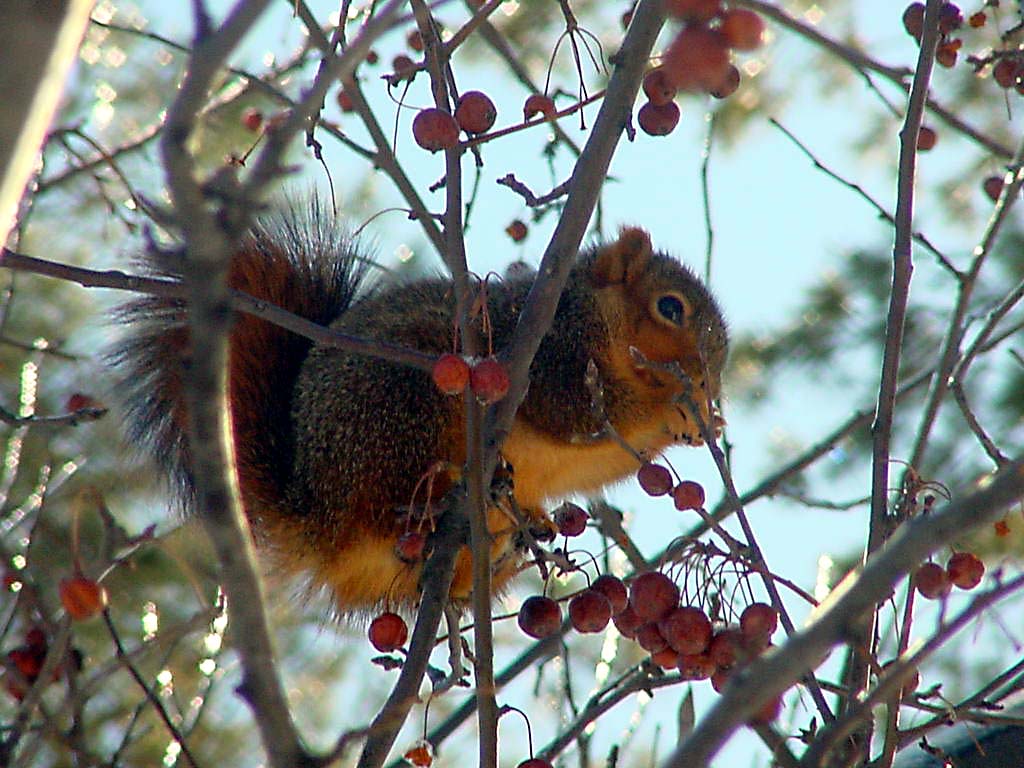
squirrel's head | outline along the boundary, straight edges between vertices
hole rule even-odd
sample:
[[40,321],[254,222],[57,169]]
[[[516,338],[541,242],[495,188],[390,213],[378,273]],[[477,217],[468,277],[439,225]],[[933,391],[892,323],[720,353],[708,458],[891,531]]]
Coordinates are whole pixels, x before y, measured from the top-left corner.
[[673,426],[678,440],[696,444],[702,442],[699,428],[689,404],[696,403],[704,422],[716,430],[722,421],[710,404],[720,394],[721,376],[727,355],[728,335],[724,319],[712,295],[700,279],[674,258],[653,250],[650,238],[645,230],[630,227],[622,230],[618,239],[595,250],[586,262],[597,301],[609,329],[611,373],[627,386],[632,395],[653,406],[675,403],[682,423]]

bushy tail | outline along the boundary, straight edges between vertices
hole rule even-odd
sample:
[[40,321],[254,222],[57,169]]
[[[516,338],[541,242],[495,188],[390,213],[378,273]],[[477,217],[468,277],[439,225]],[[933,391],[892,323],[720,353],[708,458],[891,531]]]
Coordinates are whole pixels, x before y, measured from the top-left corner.
[[[262,219],[239,245],[230,263],[229,285],[319,324],[327,325],[344,313],[364,284],[368,262],[332,219],[314,202],[301,212],[295,205]],[[292,466],[291,404],[294,382],[313,342],[251,315],[237,312],[230,336],[229,396],[240,484],[246,508],[251,512],[281,502]],[[187,506],[193,497],[184,394],[190,351],[185,305],[179,300],[150,297],[135,301],[119,309],[118,317],[130,330],[111,355],[120,375],[119,390],[127,415],[126,434],[132,445],[145,445],[168,473]],[[151,260],[145,265],[152,275],[177,276],[175,268]]]

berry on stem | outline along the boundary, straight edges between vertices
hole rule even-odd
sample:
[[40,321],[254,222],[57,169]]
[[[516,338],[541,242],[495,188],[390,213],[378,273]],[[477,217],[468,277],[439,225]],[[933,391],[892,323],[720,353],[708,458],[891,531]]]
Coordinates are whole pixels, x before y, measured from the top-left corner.
[[677,89],[672,79],[664,67],[655,67],[645,74],[642,85],[644,92],[650,102],[656,106],[662,106],[672,101],[677,93]]
[[958,588],[964,590],[972,590],[980,584],[985,572],[985,567],[981,560],[973,554],[968,552],[957,552],[952,555],[946,566],[946,573],[951,583]]
[[553,518],[560,534],[569,537],[579,536],[585,531],[589,515],[579,506],[570,502],[565,502],[553,512]]
[[458,143],[459,126],[454,117],[441,109],[435,108],[427,108],[419,112],[414,119],[412,127],[414,137],[418,145],[432,152],[456,147]]
[[62,605],[70,618],[77,621],[89,619],[98,614],[106,607],[108,601],[106,589],[94,580],[79,574],[60,581],[59,594]]
[[927,599],[937,599],[945,597],[950,593],[952,585],[944,569],[936,563],[928,562],[919,567],[913,577],[914,584],[918,592]]
[[557,602],[545,596],[530,596],[522,605],[518,615],[517,622],[521,630],[528,635],[538,640],[555,634],[559,631],[562,619],[561,611]]
[[739,8],[726,10],[720,17],[720,23],[719,30],[724,37],[728,46],[735,49],[745,51],[753,51],[762,45],[765,27],[764,22],[758,14],[751,10]]
[[525,101],[523,110],[524,114],[524,120],[529,120],[538,114],[549,120],[555,118],[557,114],[557,110],[553,101],[550,97],[540,94],[532,94]]
[[518,219],[515,219],[506,227],[505,232],[513,241],[518,243],[525,239],[528,233],[527,225],[522,221]]
[[712,624],[704,611],[692,606],[682,606],[674,609],[661,619],[658,624],[661,633],[672,648],[682,654],[698,654],[704,652],[712,638]]
[[644,492],[651,496],[661,496],[670,493],[674,485],[671,473],[666,467],[646,461],[639,469],[637,473],[637,480]]
[[493,126],[496,120],[496,108],[492,100],[484,92],[474,90],[462,94],[458,101],[455,111],[455,118],[461,129],[471,134],[485,133]]
[[703,487],[698,483],[694,481],[682,481],[672,492],[674,504],[677,510],[682,511],[699,509],[703,507],[705,500],[705,493]]
[[394,651],[403,646],[408,638],[408,628],[403,618],[394,612],[385,612],[374,619],[371,623],[368,630],[368,637],[372,645],[379,651],[385,653]]
[[621,613],[628,607],[628,594],[625,586],[620,579],[610,574],[603,574],[594,580],[590,588],[601,593],[608,599],[612,609],[613,616]]
[[507,392],[510,385],[509,377],[505,366],[493,357],[488,357],[476,363],[470,371],[470,388],[479,400],[485,404],[492,404],[502,399]]
[[440,356],[435,363],[431,373],[433,381],[440,391],[448,395],[462,394],[470,379],[470,369],[468,364],[462,356],[451,353],[445,353]]
[[669,577],[658,571],[642,573],[634,579],[630,588],[629,605],[643,621],[658,621],[678,605],[680,596],[679,588]]
[[640,109],[637,116],[638,125],[647,135],[658,136],[667,135],[673,131],[678,123],[680,115],[679,108],[672,100],[660,106],[647,101]]
[[568,610],[571,623],[576,630],[581,633],[594,633],[603,631],[611,619],[612,611],[611,602],[600,592],[591,588],[575,596],[569,603]]

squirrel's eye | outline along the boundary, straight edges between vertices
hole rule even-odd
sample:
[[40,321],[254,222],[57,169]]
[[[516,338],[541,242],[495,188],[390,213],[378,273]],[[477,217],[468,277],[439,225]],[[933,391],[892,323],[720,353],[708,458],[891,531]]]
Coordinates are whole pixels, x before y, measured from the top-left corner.
[[682,300],[676,296],[669,294],[658,299],[657,304],[657,310],[661,316],[670,322],[677,325],[681,325],[683,321],[685,312]]

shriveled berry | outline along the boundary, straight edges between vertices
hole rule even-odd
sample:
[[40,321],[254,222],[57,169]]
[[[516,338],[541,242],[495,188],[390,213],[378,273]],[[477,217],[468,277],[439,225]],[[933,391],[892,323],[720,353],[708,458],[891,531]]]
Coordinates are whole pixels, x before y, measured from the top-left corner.
[[445,353],[438,358],[433,367],[431,373],[433,381],[440,391],[449,395],[461,394],[470,380],[470,369],[468,363],[459,355],[451,353]]
[[603,631],[611,620],[612,610],[610,602],[602,593],[590,588],[577,595],[569,602],[568,611],[571,623],[576,630],[581,633],[594,633]]
[[667,48],[663,60],[663,65],[680,90],[696,92],[705,92],[718,88],[725,80],[730,62],[726,38],[720,32],[701,26],[690,26],[681,30]]
[[637,627],[635,639],[637,643],[645,650],[652,654],[660,652],[668,647],[667,641],[661,633],[656,622],[648,622]]
[[929,151],[937,144],[937,134],[935,130],[926,126],[920,126],[916,147],[920,151]]
[[938,64],[946,68],[952,68],[956,63],[958,56],[959,45],[954,44],[960,41],[948,41],[939,44],[936,49],[935,59]]
[[396,556],[405,563],[412,563],[420,561],[423,557],[426,546],[426,536],[418,532],[408,532],[403,534],[396,540],[395,550]]
[[659,629],[666,640],[673,649],[682,654],[698,654],[705,651],[712,637],[712,625],[707,615],[701,609],[691,606],[676,607],[659,621]]
[[336,98],[338,105],[342,112],[349,113],[353,112],[355,108],[354,102],[350,94],[344,89],[344,88],[340,88],[337,93]]
[[656,105],[652,102],[646,102],[640,109],[637,115],[637,122],[641,129],[649,135],[656,136],[667,135],[673,131],[678,123],[680,115],[679,107],[672,100],[660,106]]
[[740,72],[734,65],[730,64],[724,81],[718,88],[714,89],[709,92],[712,97],[719,99],[724,99],[731,95],[738,89],[740,82]]
[[94,580],[81,574],[61,580],[59,587],[59,596],[68,616],[74,620],[85,620],[91,618],[101,612],[107,606],[107,594],[105,588]]
[[694,481],[682,481],[672,492],[674,504],[677,510],[683,511],[699,509],[703,507],[705,500],[705,495],[703,487],[698,483]]
[[424,48],[424,44],[422,36],[418,29],[413,29],[407,34],[406,41],[407,47],[413,51],[418,52],[423,52]]
[[414,137],[418,145],[432,152],[456,147],[458,143],[459,126],[454,117],[441,109],[435,108],[427,108],[419,112],[414,119],[412,127]]
[[385,612],[375,618],[371,623],[368,630],[368,637],[372,645],[380,652],[392,652],[403,646],[408,638],[408,628],[403,618],[394,612]]
[[627,638],[634,639],[638,629],[644,622],[628,604],[624,609],[614,614],[612,619],[613,623],[620,634]]
[[637,480],[641,488],[650,496],[660,496],[668,494],[672,489],[674,484],[671,472],[663,466],[649,462],[644,462],[637,472]]
[[758,14],[748,9],[734,8],[726,11],[721,15],[719,30],[724,37],[728,46],[738,50],[749,51],[754,50],[762,45],[765,26],[764,22]]
[[983,182],[983,190],[988,197],[995,203],[999,198],[1004,184],[1002,176],[993,176],[986,178]]
[[572,537],[579,536],[585,531],[589,516],[581,507],[570,502],[565,502],[553,512],[554,521],[561,535]]
[[770,637],[776,630],[778,623],[778,614],[772,606],[764,603],[756,602],[747,606],[742,613],[740,619],[740,629],[746,639],[755,641]]
[[706,652],[697,654],[680,654],[678,662],[678,666],[680,673],[684,680],[702,680],[709,679],[717,670],[717,665]]
[[977,556],[968,552],[958,552],[952,555],[946,566],[946,573],[951,583],[959,589],[972,590],[980,584],[985,572],[984,564]]
[[665,0],[664,5],[667,14],[676,18],[701,23],[708,22],[721,11],[721,0]]
[[914,575],[914,584],[918,592],[927,599],[938,599],[946,596],[950,593],[952,585],[944,569],[936,563],[928,562],[918,568]]
[[968,17],[968,23],[971,28],[980,28],[986,25],[987,17],[984,11],[979,11],[972,14]]
[[529,120],[535,116],[541,115],[546,119],[552,119],[556,116],[557,112],[556,106],[551,98],[547,96],[539,94],[532,94],[525,100],[523,111],[525,120]]
[[904,11],[902,19],[906,32],[920,42],[923,32],[923,27],[925,8],[924,2],[912,2]]
[[241,120],[244,127],[251,132],[258,132],[262,126],[263,122],[263,115],[261,111],[253,107],[249,107],[244,110],[242,114]]
[[677,92],[677,88],[666,70],[662,67],[655,67],[647,72],[643,79],[643,90],[649,101],[656,106],[661,106],[673,100]]
[[470,389],[482,403],[491,404],[501,400],[507,392],[510,385],[509,377],[505,366],[492,356],[477,362],[470,370]]
[[517,622],[521,630],[529,636],[539,639],[558,633],[562,620],[561,610],[557,602],[545,596],[538,595],[529,597],[523,602],[518,615]]
[[961,10],[957,5],[947,2],[942,5],[939,12],[939,30],[943,35],[947,35],[958,29],[963,25],[964,19]]
[[601,593],[608,599],[612,610],[613,616],[618,614],[625,610],[628,605],[628,594],[624,583],[618,578],[610,574],[603,574],[594,580],[590,588]]
[[515,219],[506,227],[505,232],[513,241],[518,243],[525,239],[528,233],[527,225],[519,219]]
[[993,66],[992,75],[997,84],[1006,89],[1013,87],[1017,81],[1019,69],[1018,63],[1014,60],[1009,58],[1002,58]]
[[629,604],[639,617],[646,621],[657,621],[678,605],[680,594],[678,586],[667,576],[661,572],[654,571],[641,574],[634,579],[630,588]]
[[408,56],[404,54],[399,54],[394,57],[392,61],[392,69],[394,78],[398,80],[410,80],[415,76],[417,67],[414,61]]
[[462,94],[458,101],[455,112],[455,118],[461,128],[468,133],[477,134],[486,132],[493,126],[496,120],[496,108],[492,100],[484,92],[474,90]]

